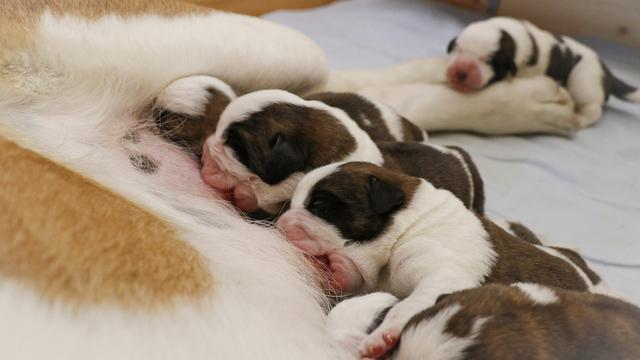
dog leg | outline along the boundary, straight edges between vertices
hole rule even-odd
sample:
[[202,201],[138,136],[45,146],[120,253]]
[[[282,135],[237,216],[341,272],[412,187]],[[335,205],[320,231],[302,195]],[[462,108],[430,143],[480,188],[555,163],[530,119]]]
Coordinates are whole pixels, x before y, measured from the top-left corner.
[[314,90],[314,92],[326,91],[343,92],[356,92],[365,88],[376,87],[383,87],[393,85],[412,83],[441,84],[446,83],[446,74],[447,58],[427,58],[407,62],[397,65],[385,68],[341,70],[331,72],[327,81],[322,87]]
[[537,132],[570,135],[580,127],[575,120],[574,105],[566,90],[557,86],[555,82],[546,77],[534,77],[496,83],[484,90],[473,93],[459,93],[446,85],[430,84],[409,84],[371,87],[360,91],[364,95],[388,105],[420,127],[428,131],[455,130],[469,130],[487,134],[508,134]]

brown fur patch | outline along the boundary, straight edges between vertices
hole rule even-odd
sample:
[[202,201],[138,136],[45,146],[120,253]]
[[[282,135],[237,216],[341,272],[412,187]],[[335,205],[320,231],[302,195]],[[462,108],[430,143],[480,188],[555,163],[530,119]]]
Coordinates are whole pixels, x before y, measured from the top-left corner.
[[527,227],[521,223],[517,222],[511,222],[510,220],[509,225],[510,229],[514,234],[515,236],[532,244],[537,245],[543,245],[539,238]]
[[238,136],[242,138],[244,148],[246,152],[246,159],[240,159],[249,169],[260,176],[273,169],[265,168],[266,157],[270,152],[273,139],[279,134],[291,140],[300,154],[304,153],[305,172],[341,160],[346,155],[354,151],[356,144],[355,140],[344,125],[327,112],[323,110],[285,103],[274,103],[253,114],[246,120],[231,124],[226,130],[227,141],[229,132],[237,132]]
[[501,283],[508,284],[518,282],[532,282],[550,286],[554,286],[570,290],[585,291],[589,288],[582,278],[570,264],[563,260],[547,253],[528,242],[510,234],[489,220],[481,218],[483,224],[489,235],[494,250],[498,256],[490,274],[485,278],[484,283]]
[[[481,318],[488,318],[474,344],[465,350],[462,359],[493,360],[522,359],[540,360],[561,359],[583,359],[604,360],[615,359],[630,360],[640,358],[640,309],[628,303],[601,295],[552,289],[560,301],[550,305],[537,305],[517,288],[500,285],[488,285],[481,287],[450,294],[433,307],[414,316],[404,329],[406,330],[430,319],[444,309],[455,304],[460,304],[463,308],[449,320],[445,331],[455,336],[467,336],[470,324]],[[399,347],[420,345],[408,343],[406,338],[401,338]]]
[[178,145],[182,146],[191,152],[199,159],[202,155],[202,150],[207,138],[214,133],[221,114],[232,100],[224,93],[214,88],[208,88],[209,96],[209,100],[204,114],[200,116],[190,116],[161,109],[158,110],[155,114],[157,126],[162,130],[162,135]]
[[457,148],[451,149],[461,154],[466,161],[474,183],[470,184],[469,175],[458,157],[449,153],[445,153],[438,149],[429,145],[415,142],[382,142],[377,144],[384,157],[384,167],[405,173],[412,176],[423,178],[430,182],[433,186],[450,191],[468,207],[482,215],[484,211],[484,193],[482,180],[474,164],[464,150]]
[[108,304],[145,309],[168,305],[178,299],[196,300],[212,293],[213,281],[205,261],[191,246],[178,238],[174,230],[161,220],[121,197],[56,164],[10,142],[0,138],[0,186],[3,190],[0,194],[0,277],[13,280],[32,287],[45,298],[51,300],[62,300],[72,305]]

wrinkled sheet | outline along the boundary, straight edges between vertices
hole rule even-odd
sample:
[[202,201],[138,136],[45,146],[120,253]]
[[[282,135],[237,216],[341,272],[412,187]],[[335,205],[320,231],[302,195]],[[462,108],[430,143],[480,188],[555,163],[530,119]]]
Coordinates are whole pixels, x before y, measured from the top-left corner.
[[[570,245],[578,248],[611,287],[626,294],[640,303],[640,166],[640,105],[627,104],[611,99],[603,117],[594,127],[582,130],[572,139],[544,135],[491,137],[463,133],[437,134],[432,137],[434,143],[459,145],[468,150],[475,160],[485,181],[488,213],[492,216],[520,220],[534,230],[549,244]],[[283,11],[267,14],[266,18],[298,29],[312,38],[326,51],[330,66],[335,69],[385,66],[419,57],[444,55],[447,43],[469,22],[480,19],[479,15],[438,3],[414,0],[353,0],[336,2],[328,6],[302,11]],[[596,49],[614,72],[630,83],[640,85],[640,51],[599,40],[580,39]]]

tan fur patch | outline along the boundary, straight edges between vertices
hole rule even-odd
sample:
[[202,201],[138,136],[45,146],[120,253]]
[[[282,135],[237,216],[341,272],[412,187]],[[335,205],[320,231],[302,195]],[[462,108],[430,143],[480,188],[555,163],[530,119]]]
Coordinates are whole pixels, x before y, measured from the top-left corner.
[[62,300],[71,305],[110,304],[135,308],[152,308],[169,304],[178,299],[196,300],[212,293],[213,281],[204,259],[189,245],[178,238],[174,230],[157,217],[77,174],[8,141],[0,138],[0,236],[0,276],[28,285],[50,300]]

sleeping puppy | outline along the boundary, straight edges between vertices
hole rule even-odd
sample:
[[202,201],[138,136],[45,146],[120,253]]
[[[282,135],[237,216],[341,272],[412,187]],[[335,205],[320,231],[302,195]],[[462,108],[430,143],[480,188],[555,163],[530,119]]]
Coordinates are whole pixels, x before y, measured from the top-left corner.
[[[231,193],[235,203],[242,211],[251,212],[261,209],[271,214],[278,214],[290,198],[297,183],[303,174],[321,166],[340,161],[365,161],[386,166],[392,169],[429,179],[436,186],[446,188],[458,196],[471,208],[482,214],[484,201],[482,181],[475,166],[467,153],[458,148],[450,148],[420,143],[425,137],[405,120],[397,116],[396,130],[403,129],[400,140],[416,140],[408,142],[382,142],[377,145],[373,140],[396,139],[394,131],[380,132],[381,126],[391,122],[373,116],[375,108],[370,108],[362,97],[350,94],[324,94],[318,97],[332,104],[341,102],[346,111],[316,100],[305,100],[287,92],[276,90],[264,90],[244,95],[232,102],[223,113],[214,135],[207,140],[203,157],[202,177],[205,182],[219,191]],[[348,98],[350,106],[344,104]],[[374,139],[369,134],[376,135]]]
[[598,54],[588,47],[566,36],[556,36],[528,22],[504,17],[496,17],[469,25],[454,39],[449,43],[448,50],[451,56],[447,72],[449,83],[456,89],[462,91],[472,91],[481,89],[495,82],[514,76],[535,76],[546,75],[554,79],[562,86],[567,88],[576,105],[576,125],[586,127],[599,119],[602,113],[602,107],[611,94],[623,100],[640,103],[640,91],[614,76],[599,58]]
[[203,145],[208,137],[214,132],[221,114],[228,104],[236,98],[236,94],[228,84],[212,76],[190,76],[173,81],[156,97],[153,107],[153,112],[157,127],[161,130],[161,134],[173,142],[187,149],[199,159],[202,155]]
[[[630,303],[598,294],[588,294],[530,283],[517,283],[512,285],[492,284],[440,296],[435,305],[414,315],[403,329],[397,347],[384,359],[403,360],[426,359],[434,360],[457,359],[463,360],[556,359],[631,360],[640,358],[640,309]],[[394,296],[384,293],[376,293],[345,300],[329,313],[328,332],[333,335],[352,334],[336,342],[336,346],[351,350],[358,345],[358,340],[378,324],[393,304]]]
[[536,245],[513,236],[489,220],[468,210],[459,199],[446,190],[437,189],[427,181],[367,163],[355,162],[343,164],[332,164],[312,171],[301,180],[292,197],[290,209],[279,218],[278,228],[292,244],[326,264],[331,289],[346,295],[361,294],[377,290],[390,292],[403,300],[391,309],[381,326],[364,341],[360,350],[362,356],[373,357],[379,356],[394,346],[398,339],[399,332],[413,314],[434,304],[439,295],[487,283],[509,283],[527,281],[579,291],[608,291],[600,279],[577,253],[566,249]]

